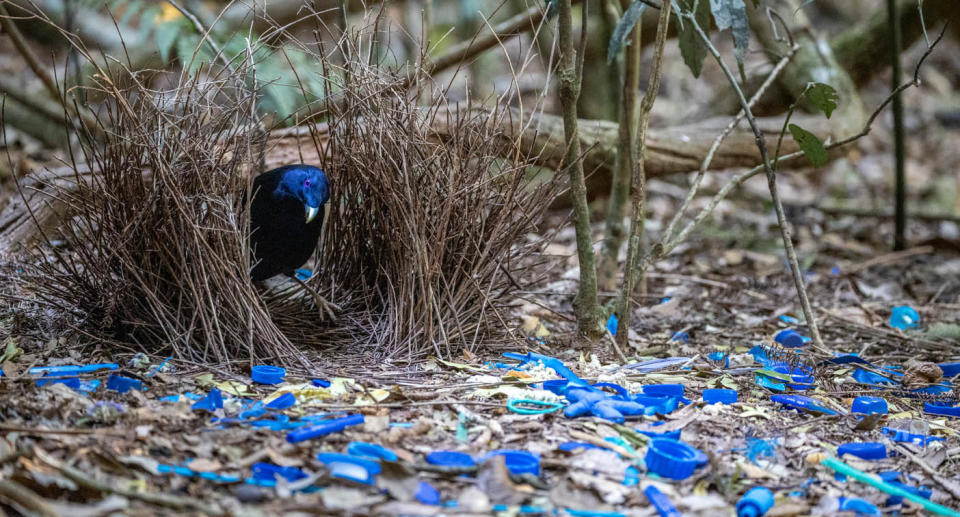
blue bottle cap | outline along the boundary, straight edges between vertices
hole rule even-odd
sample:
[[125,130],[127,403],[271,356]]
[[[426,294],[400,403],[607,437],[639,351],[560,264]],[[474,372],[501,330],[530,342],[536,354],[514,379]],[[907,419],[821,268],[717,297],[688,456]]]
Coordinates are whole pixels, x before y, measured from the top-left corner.
[[423,504],[428,505],[436,506],[440,504],[440,495],[436,488],[429,483],[421,480],[418,485],[418,488],[415,494],[417,501]]
[[451,467],[462,467],[467,468],[476,466],[476,463],[470,455],[462,452],[441,450],[429,453],[426,457],[426,462],[432,465]]
[[655,384],[643,386],[642,390],[645,395],[676,397],[683,397],[685,388],[683,384]]
[[801,334],[793,329],[785,329],[778,332],[774,337],[774,341],[786,348],[795,348],[802,347],[805,343]]
[[754,487],[747,492],[738,502],[736,506],[737,517],[759,517],[765,514],[774,504],[774,497],[772,492],[768,489],[764,487]]
[[538,457],[532,453],[522,450],[499,449],[491,451],[486,454],[478,460],[478,463],[482,463],[496,456],[503,456],[507,468],[511,474],[517,475],[529,473],[539,477],[540,471],[540,462]]
[[868,414],[875,413],[888,414],[888,404],[883,398],[868,396],[860,396],[855,398],[852,404],[851,413],[857,413]]
[[704,453],[683,442],[660,438],[656,438],[651,440],[646,453],[645,460],[648,471],[652,472],[666,478],[680,480],[688,478],[698,467],[706,463],[708,459]]
[[373,485],[375,476],[381,472],[379,464],[373,461],[346,454],[334,453],[318,453],[317,460],[326,465],[333,477],[350,480],[365,484]]
[[952,406],[944,404],[932,402],[926,402],[924,405],[924,412],[926,413],[946,416],[951,417],[960,418],[960,406]]
[[108,378],[107,385],[107,389],[116,391],[120,393],[124,393],[132,389],[140,390],[142,386],[142,382],[139,380],[116,374],[111,374]]
[[251,368],[251,377],[253,381],[259,384],[272,385],[278,384],[282,382],[285,376],[286,372],[284,368],[270,365],[258,365]]
[[887,451],[884,444],[877,442],[855,442],[843,444],[838,447],[837,455],[842,458],[846,453],[866,460],[873,460],[887,458]]
[[912,307],[904,305],[895,307],[892,309],[889,321],[890,326],[901,330],[905,330],[919,327],[920,321],[920,316]]
[[287,409],[295,405],[297,401],[295,395],[289,392],[275,398],[265,405],[266,408],[278,410],[282,410]]
[[356,441],[348,443],[347,453],[351,455],[377,460],[384,460],[394,462],[398,460],[397,454],[391,450],[378,444]]
[[703,400],[708,404],[720,403],[723,404],[731,404],[737,402],[738,398],[738,391],[731,389],[705,389],[703,392]]

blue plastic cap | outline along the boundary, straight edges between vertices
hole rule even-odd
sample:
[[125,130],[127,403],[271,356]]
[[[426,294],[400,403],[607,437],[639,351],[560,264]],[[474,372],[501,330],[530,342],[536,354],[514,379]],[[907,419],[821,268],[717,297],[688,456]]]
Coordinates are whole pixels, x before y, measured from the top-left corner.
[[316,458],[329,469],[332,477],[350,480],[365,484],[373,485],[375,476],[381,472],[379,464],[373,461],[346,454],[334,453],[319,453]]
[[708,459],[704,453],[683,442],[660,438],[656,438],[651,440],[646,453],[645,460],[648,471],[666,478],[680,480],[688,478],[700,466],[706,463]]
[[108,378],[107,385],[107,389],[116,391],[120,393],[124,393],[132,389],[140,390],[142,386],[142,381],[117,374],[111,374]]
[[421,480],[418,485],[418,488],[415,494],[417,501],[423,504],[435,506],[440,505],[441,502],[440,495],[436,488],[429,483]]
[[890,326],[901,330],[905,330],[919,327],[920,323],[920,316],[912,307],[904,305],[895,307],[892,309],[889,321]]
[[860,396],[855,398],[852,404],[851,412],[856,413],[869,414],[873,413],[888,414],[888,404],[883,398],[868,396]]
[[887,458],[887,451],[884,444],[877,442],[855,442],[840,445],[837,451],[837,455],[842,458],[846,453],[866,460],[873,460]]
[[268,403],[264,406],[271,409],[279,410],[283,410],[291,407],[295,405],[297,401],[295,395],[289,392],[277,397]]
[[540,462],[537,456],[527,451],[519,450],[500,449],[491,451],[482,457],[478,462],[482,463],[496,456],[503,456],[507,468],[511,474],[517,475],[529,473],[539,477],[540,471]]
[[703,392],[703,400],[708,404],[720,403],[723,404],[729,404],[736,403],[738,399],[738,391],[731,389],[705,389]]
[[655,384],[643,386],[642,390],[645,395],[676,397],[683,397],[685,389],[683,384]]
[[449,467],[459,467],[468,468],[475,467],[476,463],[470,455],[462,452],[452,451],[435,451],[428,454],[425,459],[428,464]]
[[365,442],[355,441],[348,444],[347,452],[352,455],[377,460],[384,460],[394,462],[398,460],[397,454],[391,450],[378,444]]
[[286,374],[285,368],[268,365],[258,365],[251,368],[251,377],[253,381],[259,384],[272,385],[278,384],[282,382]]
[[747,492],[738,502],[736,506],[737,517],[759,517],[765,514],[774,504],[774,497],[772,492],[765,487],[754,487]]
[[774,341],[787,348],[795,348],[802,347],[805,343],[801,334],[793,329],[785,329],[777,333],[774,338]]

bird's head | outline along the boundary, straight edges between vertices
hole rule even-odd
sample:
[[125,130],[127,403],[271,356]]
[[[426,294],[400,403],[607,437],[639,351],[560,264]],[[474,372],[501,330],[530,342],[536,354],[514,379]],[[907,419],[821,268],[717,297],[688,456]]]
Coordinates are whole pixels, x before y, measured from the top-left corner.
[[304,204],[307,223],[311,222],[329,198],[329,185],[326,175],[321,169],[308,165],[298,164],[287,167],[277,188],[277,194],[294,197]]

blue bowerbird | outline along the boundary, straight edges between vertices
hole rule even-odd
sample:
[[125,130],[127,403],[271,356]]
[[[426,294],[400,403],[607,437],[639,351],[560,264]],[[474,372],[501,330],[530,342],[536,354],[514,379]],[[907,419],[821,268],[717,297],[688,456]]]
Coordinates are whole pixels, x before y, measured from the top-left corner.
[[250,208],[251,220],[251,251],[253,258],[251,277],[254,282],[260,282],[280,274],[290,277],[311,294],[322,314],[326,313],[333,318],[335,306],[309,287],[298,278],[295,271],[309,260],[315,249],[321,233],[324,216],[324,207],[329,198],[329,182],[324,172],[316,167],[303,164],[292,164],[273,169],[257,176],[253,183],[253,196]]

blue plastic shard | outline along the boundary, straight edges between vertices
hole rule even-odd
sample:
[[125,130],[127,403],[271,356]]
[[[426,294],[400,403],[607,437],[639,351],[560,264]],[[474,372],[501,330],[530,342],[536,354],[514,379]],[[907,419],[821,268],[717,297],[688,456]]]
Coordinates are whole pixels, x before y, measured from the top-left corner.
[[689,343],[690,339],[689,333],[685,331],[677,331],[671,337],[670,341],[674,341],[678,342]]
[[773,395],[770,397],[771,401],[779,403],[793,409],[826,415],[837,415],[838,412],[824,406],[814,399],[805,396],[797,395]]
[[351,455],[371,459],[376,461],[383,460],[392,462],[396,462],[398,458],[397,454],[391,450],[378,444],[366,442],[355,441],[348,444],[347,452]]
[[525,354],[508,352],[503,354],[507,358],[518,360],[524,365],[531,362],[541,362],[544,366],[552,369],[559,375],[572,384],[586,389],[593,390],[589,383],[581,379],[564,365],[562,361],[556,358],[532,352]]
[[615,314],[611,314],[611,315],[606,324],[606,328],[610,334],[615,336],[617,332],[618,328],[618,320]]
[[279,410],[287,409],[295,405],[297,401],[295,395],[292,393],[288,392],[268,402],[265,407],[270,409]]
[[316,458],[329,469],[332,477],[354,481],[360,483],[371,485],[374,483],[375,476],[381,472],[381,466],[376,462],[372,461],[347,454],[333,453],[319,453]]
[[295,274],[298,279],[302,281],[309,280],[313,276],[313,272],[309,269],[304,268],[300,268],[295,270]]
[[540,471],[540,461],[538,456],[530,452],[522,450],[502,449],[490,451],[479,459],[478,463],[482,463],[496,456],[502,456],[508,470],[511,474],[518,475],[528,473],[539,477]]
[[223,400],[221,391],[216,388],[212,388],[206,397],[199,400],[192,404],[191,409],[194,411],[207,411],[212,412],[218,409],[223,409]]
[[119,392],[120,393],[124,393],[131,390],[131,389],[139,391],[142,387],[142,381],[128,377],[116,374],[112,374],[108,377],[107,384],[107,389]]
[[909,306],[908,305],[893,307],[889,321],[890,326],[901,330],[905,330],[917,328],[920,326],[920,317],[916,310]]
[[415,494],[416,500],[422,504],[436,506],[440,504],[441,500],[438,490],[429,483],[421,480],[418,485],[418,488]]
[[298,468],[287,466],[286,467],[264,462],[259,462],[252,465],[253,478],[260,480],[275,481],[278,476],[290,482],[293,482],[308,477],[308,475]]
[[361,424],[365,421],[363,414],[354,414],[349,416],[335,419],[310,426],[298,429],[289,433],[286,438],[289,443],[295,443],[320,437],[336,432],[339,432],[350,426]]
[[634,371],[637,373],[652,373],[684,363],[692,359],[688,357],[671,357],[669,358],[654,359],[650,360],[626,365],[622,369],[629,369]]
[[657,511],[660,517],[682,517],[682,515],[669,499],[669,498],[653,485],[649,485],[644,489],[644,493],[648,499]]

